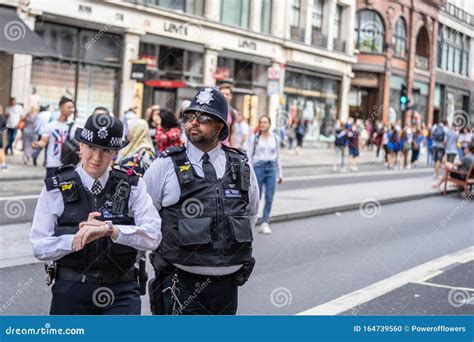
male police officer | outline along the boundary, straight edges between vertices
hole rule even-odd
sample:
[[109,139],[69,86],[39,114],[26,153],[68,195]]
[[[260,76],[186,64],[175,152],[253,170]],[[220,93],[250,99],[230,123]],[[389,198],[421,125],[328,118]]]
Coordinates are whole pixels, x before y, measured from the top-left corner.
[[137,282],[137,277],[143,280],[134,265],[137,259],[137,252],[156,249],[161,238],[159,216],[146,190],[145,183],[136,176],[129,176],[126,172],[108,167],[118,150],[127,145],[123,138],[123,125],[117,118],[104,114],[97,114],[89,117],[83,129],[77,128],[76,138],[80,143],[82,162],[80,167],[66,166],[58,169],[52,177],[45,179],[45,186],[41,193],[34,216],[30,238],[34,254],[38,259],[47,261],[56,260],[56,265],[47,267],[50,278],[56,278],[52,291],[51,314],[140,314],[141,309],[140,288]]
[[149,286],[152,314],[235,314],[237,309],[237,287],[246,281],[253,267],[252,248],[252,232],[258,212],[258,190],[255,175],[248,163],[244,152],[219,144],[229,136],[229,130],[226,120],[228,109],[225,98],[216,88],[205,88],[198,93],[183,114],[188,143],[180,148],[171,148],[163,152],[147,171],[144,177],[148,191],[162,219],[161,229],[163,237],[160,247],[150,256],[157,276]]

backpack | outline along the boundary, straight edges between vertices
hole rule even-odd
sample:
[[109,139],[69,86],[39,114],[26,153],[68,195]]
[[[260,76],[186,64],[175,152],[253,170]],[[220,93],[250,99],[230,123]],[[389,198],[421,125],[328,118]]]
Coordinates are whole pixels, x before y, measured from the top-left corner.
[[439,142],[444,142],[445,136],[444,127],[438,125],[434,131],[432,136],[433,136],[434,141]]
[[71,133],[72,127],[74,124],[73,122],[69,124],[68,134],[66,140],[62,145],[60,158],[62,165],[77,165],[80,159],[78,153],[80,149],[79,144],[74,138],[71,138]]

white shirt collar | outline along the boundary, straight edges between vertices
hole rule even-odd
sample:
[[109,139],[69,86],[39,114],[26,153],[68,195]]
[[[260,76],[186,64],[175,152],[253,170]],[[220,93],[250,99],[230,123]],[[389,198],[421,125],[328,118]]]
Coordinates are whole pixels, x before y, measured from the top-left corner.
[[[192,163],[198,163],[202,162],[202,158],[204,154],[204,152],[203,151],[199,149],[190,142],[189,142],[185,145],[187,145],[187,153],[188,157]],[[212,150],[208,152],[207,152],[210,158],[210,162],[214,164],[214,162],[218,156],[221,150],[221,147],[219,142],[216,147]]]
[[[76,171],[79,175],[83,184],[84,184],[90,191],[92,187],[95,180],[95,179],[88,174],[81,166],[76,167]],[[102,186],[104,189],[109,177],[110,168],[110,166],[105,173],[100,177],[98,179]]]

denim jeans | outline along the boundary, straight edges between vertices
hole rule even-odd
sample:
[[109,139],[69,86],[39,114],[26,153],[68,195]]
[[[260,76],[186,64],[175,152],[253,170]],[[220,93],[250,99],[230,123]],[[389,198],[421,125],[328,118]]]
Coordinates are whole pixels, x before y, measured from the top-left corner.
[[260,194],[260,198],[262,197],[263,187],[265,184],[265,202],[262,221],[268,223],[274,195],[276,186],[277,174],[277,169],[275,161],[259,161],[253,165],[256,176],[258,183]]

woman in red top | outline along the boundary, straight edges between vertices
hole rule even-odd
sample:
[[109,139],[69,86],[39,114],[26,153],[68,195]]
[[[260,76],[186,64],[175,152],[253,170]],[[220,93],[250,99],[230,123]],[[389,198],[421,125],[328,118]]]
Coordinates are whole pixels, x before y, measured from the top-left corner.
[[169,110],[165,109],[158,110],[153,110],[151,114],[149,123],[150,127],[150,131],[155,148],[158,154],[169,147],[176,146],[174,147],[181,146],[183,143],[180,138],[181,136],[181,131],[179,127],[179,123],[174,113]]

